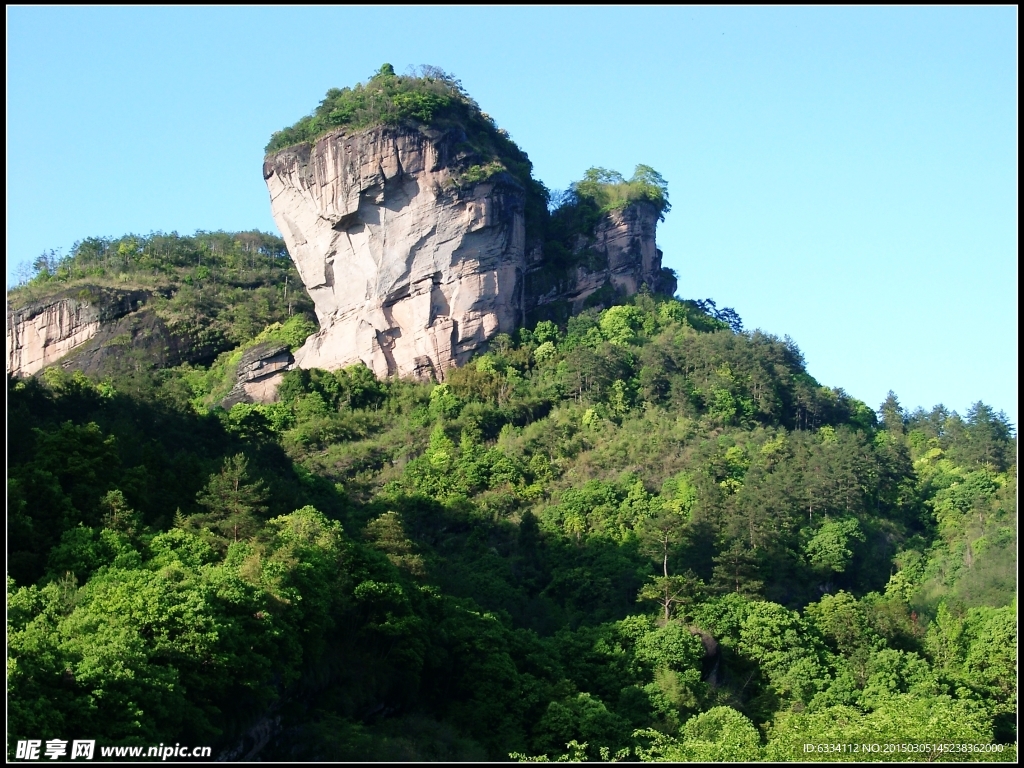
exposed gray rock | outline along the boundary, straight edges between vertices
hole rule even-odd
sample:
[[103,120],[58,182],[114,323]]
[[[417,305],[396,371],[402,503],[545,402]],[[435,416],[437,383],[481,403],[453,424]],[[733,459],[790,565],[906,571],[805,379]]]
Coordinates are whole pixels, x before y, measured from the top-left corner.
[[265,342],[248,349],[242,356],[237,367],[236,384],[220,404],[227,410],[237,403],[264,403],[273,401],[276,397],[276,392],[284,373],[294,364],[294,359],[287,345],[276,342]]
[[44,301],[36,302],[15,310],[7,308],[7,373],[16,376],[32,375],[93,339],[104,325],[109,325],[138,309],[149,296],[143,291],[116,291],[89,286],[76,288],[74,293],[59,294]]
[[464,361],[496,333],[513,331],[519,320],[524,244],[523,190],[511,176],[502,172],[483,182],[463,188],[453,168],[454,145],[462,138],[455,132],[429,134],[418,130],[381,127],[351,135],[335,132],[320,138],[312,147],[304,145],[280,151],[264,163],[273,215],[314,304],[321,328],[295,355],[298,366],[332,369],[362,361],[379,376],[402,375],[443,379],[445,370]]

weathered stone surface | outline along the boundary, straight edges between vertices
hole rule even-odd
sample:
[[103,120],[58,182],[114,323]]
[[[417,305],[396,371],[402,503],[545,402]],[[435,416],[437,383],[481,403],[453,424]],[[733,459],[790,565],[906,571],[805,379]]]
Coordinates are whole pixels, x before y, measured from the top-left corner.
[[314,304],[322,328],[295,353],[298,366],[333,369],[362,361],[379,376],[404,375],[442,379],[447,368],[465,361],[478,347],[499,332],[511,332],[518,323],[524,247],[523,190],[511,176],[503,173],[464,189],[451,170],[455,146],[463,138],[456,133],[432,134],[410,129],[377,128],[353,135],[327,134],[313,145],[285,149],[268,159],[264,167],[273,214]]
[[87,286],[77,289],[76,296],[60,295],[15,310],[7,309],[7,373],[17,376],[32,375],[90,341],[99,333],[102,325],[109,324],[134,311],[145,302],[148,295],[141,291],[110,291]]
[[658,211],[646,203],[608,214],[585,245],[600,256],[601,266],[582,267],[555,281],[527,280],[527,274],[544,270],[543,248],[525,249],[524,190],[510,175],[502,173],[474,185],[460,185],[457,146],[464,137],[456,130],[442,132],[380,126],[350,135],[334,131],[309,144],[288,148],[268,157],[264,166],[273,215],[314,304],[321,328],[295,355],[298,367],[335,369],[361,361],[381,377],[391,375],[443,379],[447,368],[461,364],[499,332],[510,332],[527,321],[527,313],[559,302],[571,313],[602,302],[593,294],[609,285],[610,297],[634,294],[645,284],[654,291],[674,291],[674,278],[661,268],[661,254],[654,245]]
[[223,408],[230,409],[235,403],[267,403],[276,399],[276,393],[285,372],[293,366],[294,359],[287,345],[275,342],[265,342],[248,349],[242,356],[237,367],[236,384],[221,404]]
[[8,312],[7,325],[7,372],[14,375],[30,375],[62,357],[94,336],[100,327],[99,315],[95,308],[72,299],[65,298],[45,306],[36,306],[17,314]]
[[676,290],[675,279],[671,272],[661,268],[662,253],[655,247],[656,229],[659,216],[657,209],[649,203],[638,203],[609,213],[600,221],[591,238],[581,238],[576,248],[578,255],[587,250],[589,258],[563,280],[548,284],[532,278],[544,269],[543,254],[533,258],[527,273],[524,308],[529,315],[545,316],[543,309],[557,303],[564,303],[571,314],[579,313],[588,306],[608,306],[596,294],[604,288],[609,292],[609,298],[629,296],[639,292],[643,285],[653,292],[671,294]]

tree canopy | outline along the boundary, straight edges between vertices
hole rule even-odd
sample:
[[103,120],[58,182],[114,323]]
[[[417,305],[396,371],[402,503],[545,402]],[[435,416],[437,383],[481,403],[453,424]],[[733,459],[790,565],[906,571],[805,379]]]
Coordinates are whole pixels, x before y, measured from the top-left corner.
[[[299,345],[316,326],[277,307],[260,329],[223,306],[224,337],[239,339],[207,363],[117,369],[101,377],[52,366],[33,379],[8,379],[8,698],[10,758],[18,740],[87,734],[108,745],[211,744],[222,757],[239,756],[254,725],[271,723],[261,760],[574,760],[763,761],[1016,759],[1016,436],[1004,414],[979,401],[963,417],[941,406],[909,411],[893,393],[876,409],[814,379],[794,340],[750,329],[709,299],[687,300],[641,293],[628,301],[498,336],[485,351],[438,383],[377,379],[366,366],[289,371],[274,403],[219,406],[242,352],[263,340]],[[72,269],[151,257],[154,242],[186,248],[179,239],[153,237],[76,249]],[[180,275],[196,275],[199,255],[219,281],[255,269],[243,245],[183,251]],[[971,744],[966,752],[805,752],[805,744]]]

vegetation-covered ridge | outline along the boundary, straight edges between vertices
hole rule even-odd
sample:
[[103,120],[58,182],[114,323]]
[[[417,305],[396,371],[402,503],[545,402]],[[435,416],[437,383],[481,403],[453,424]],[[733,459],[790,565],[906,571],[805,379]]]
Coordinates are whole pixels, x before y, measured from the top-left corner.
[[671,208],[668,199],[667,183],[659,173],[648,165],[636,165],[633,176],[628,180],[616,171],[602,168],[592,167],[585,172],[583,180],[574,183],[571,188],[577,198],[591,200],[602,214],[614,210],[620,210],[628,205],[643,202],[649,203],[657,209],[660,219],[664,221],[664,216]]
[[464,134],[462,148],[465,162],[460,181],[474,183],[502,171],[507,171],[529,190],[532,180],[532,165],[527,156],[478,104],[467,93],[459,80],[436,67],[422,65],[417,74],[397,75],[390,64],[385,64],[367,82],[351,87],[330,89],[313,113],[302,118],[294,125],[274,133],[266,148],[268,155],[295,144],[312,143],[325,134],[336,129],[356,131],[380,125],[401,126],[426,126],[441,130],[460,129]]
[[[376,380],[364,367],[290,372],[275,404],[213,408],[216,374],[189,366],[98,382],[54,368],[37,379],[8,382],[8,740],[87,734],[106,744],[197,743],[232,749],[255,722],[277,722],[262,760],[473,760],[515,757],[715,761],[809,760],[804,744],[950,745],[947,751],[814,752],[813,759],[1016,760],[1016,438],[1004,416],[980,402],[962,417],[943,408],[907,413],[893,394],[876,410],[812,379],[793,341],[742,329],[738,315],[701,303],[642,294],[626,304],[498,337],[489,350],[439,384]],[[267,333],[302,335],[294,324]]]

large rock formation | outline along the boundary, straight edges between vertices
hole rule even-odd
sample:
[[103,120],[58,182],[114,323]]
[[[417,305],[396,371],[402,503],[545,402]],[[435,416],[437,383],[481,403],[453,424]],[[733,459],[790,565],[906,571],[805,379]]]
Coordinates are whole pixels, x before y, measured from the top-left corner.
[[[293,366],[334,369],[362,361],[380,377],[395,375],[444,380],[447,368],[461,364],[498,334],[544,319],[563,321],[588,307],[600,307],[647,286],[656,292],[672,293],[675,286],[654,244],[659,208],[649,203],[633,204],[605,215],[590,229],[546,243],[535,225],[528,244],[526,234],[527,189],[509,172],[490,173],[461,128],[377,127],[350,135],[338,130],[310,143],[284,149],[267,158],[263,167],[274,215],[322,325],[292,359],[278,350],[265,350],[241,367],[237,384],[225,403],[271,400],[284,371]],[[100,376],[213,359],[222,348],[201,332],[202,322],[171,327],[148,304],[151,293],[85,285],[67,289],[41,302],[7,310],[7,370],[14,375],[32,375],[52,363]]]
[[650,204],[633,205],[607,215],[590,238],[583,238],[576,249],[589,257],[570,272],[549,269],[539,245],[526,250],[523,187],[504,171],[471,184],[458,148],[465,137],[457,128],[445,132],[419,128],[378,127],[352,134],[335,130],[314,142],[284,149],[266,158],[264,169],[273,215],[314,304],[321,328],[295,355],[297,366],[333,369],[362,361],[379,376],[396,375],[443,379],[446,369],[463,362],[500,332],[510,332],[531,317],[564,315],[638,291],[641,285],[670,293],[654,241],[658,211]]

